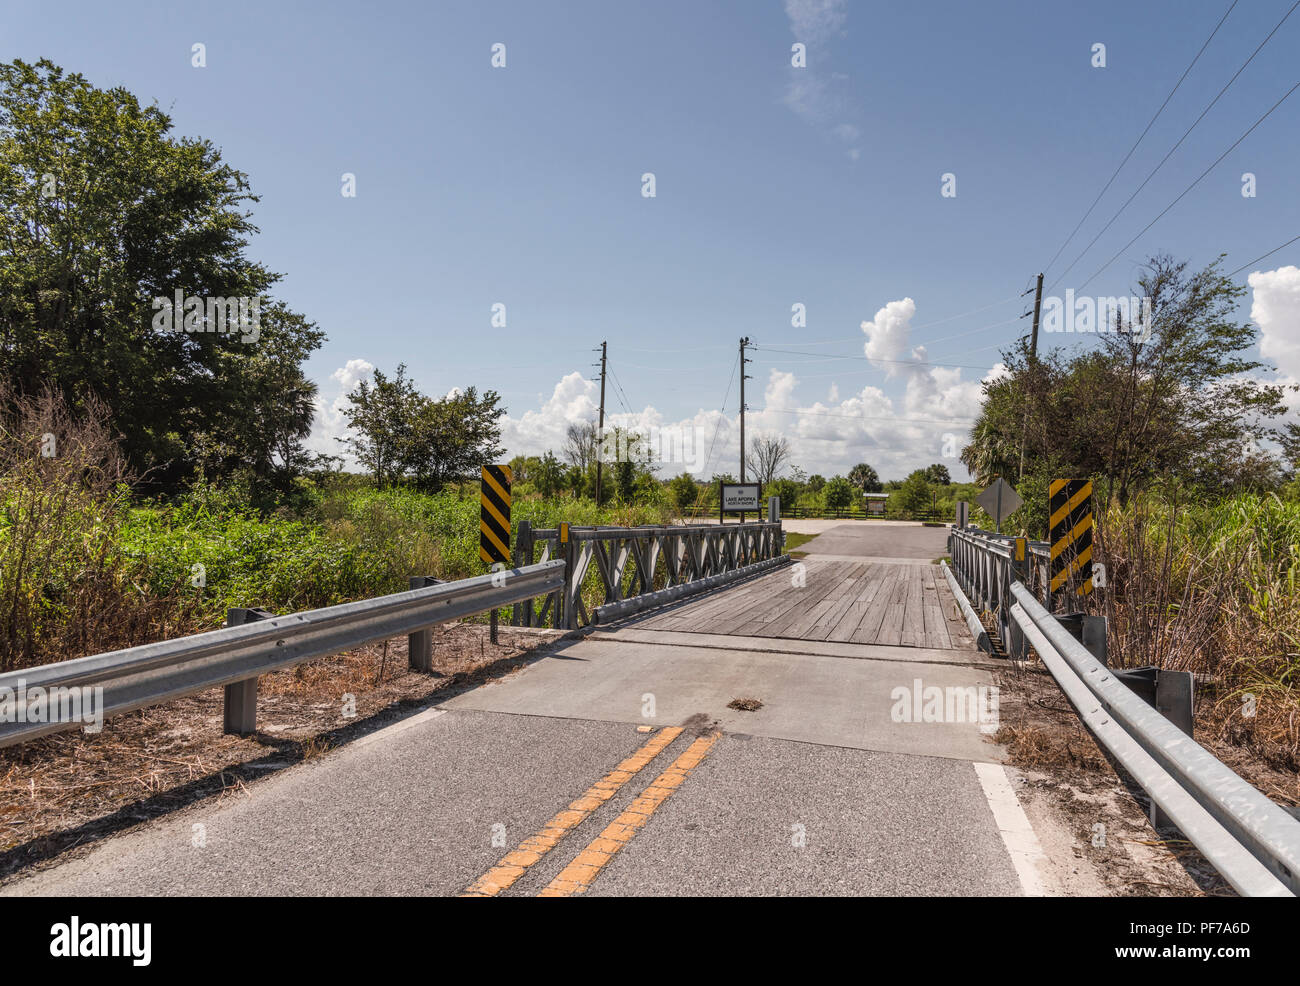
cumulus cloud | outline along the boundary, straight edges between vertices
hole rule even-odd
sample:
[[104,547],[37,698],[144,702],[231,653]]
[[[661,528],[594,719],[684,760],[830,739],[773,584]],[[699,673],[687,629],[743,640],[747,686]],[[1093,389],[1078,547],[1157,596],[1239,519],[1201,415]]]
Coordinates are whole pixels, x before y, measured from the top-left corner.
[[[746,420],[746,436],[773,432],[789,439],[793,463],[809,473],[844,474],[857,462],[868,461],[885,478],[902,478],[912,470],[939,461],[958,479],[966,471],[943,451],[964,446],[982,398],[982,384],[1007,372],[999,363],[981,379],[964,379],[962,369],[929,365],[923,347],[910,344],[910,323],[916,308],[911,298],[889,302],[863,325],[867,356],[899,360],[891,375],[904,377],[902,389],[892,397],[878,386],[865,386],[851,392],[832,382],[824,399],[806,403],[799,397],[800,381],[796,373],[773,368],[762,384],[761,398],[752,397]],[[687,416],[668,418],[651,404],[633,412],[612,413],[607,407],[606,422],[651,436],[653,446],[663,458],[657,470],[661,478],[688,471],[702,477],[739,470],[739,419],[734,409],[700,408]],[[563,376],[535,408],[517,409],[502,420],[502,442],[508,456],[563,451],[568,425],[597,420],[600,387],[576,370]],[[313,448],[339,455],[340,445],[332,440],[347,430],[342,414],[347,392],[374,370],[365,360],[352,360],[331,376],[328,391],[319,398],[317,424],[310,443]]]
[[1249,275],[1248,282],[1253,292],[1251,318],[1260,329],[1259,345],[1262,356],[1275,362],[1278,371],[1276,379],[1269,381],[1288,385],[1284,397],[1293,415],[1300,415],[1300,393],[1290,387],[1300,382],[1300,267],[1286,266],[1270,271],[1258,271]]
[[910,350],[910,322],[915,314],[915,302],[909,296],[897,301],[892,301],[877,311],[873,319],[863,321],[859,327],[867,337],[864,347],[864,353],[869,359],[891,361],[883,364],[889,376],[896,376],[908,371],[909,367],[900,364],[908,362],[919,364],[924,361],[924,348]]
[[1248,283],[1254,292],[1250,318],[1260,327],[1260,349],[1263,356],[1274,361],[1281,372],[1292,378],[1300,378],[1300,267],[1286,266],[1272,271],[1251,273],[1248,278]]
[[332,455],[343,455],[345,468],[355,468],[356,462],[337,439],[346,436],[348,428],[344,412],[349,403],[347,396],[363,380],[371,381],[373,377],[374,366],[366,360],[357,358],[349,361],[331,375],[327,383],[319,387],[315,402],[315,415],[312,431],[304,443],[310,451]]

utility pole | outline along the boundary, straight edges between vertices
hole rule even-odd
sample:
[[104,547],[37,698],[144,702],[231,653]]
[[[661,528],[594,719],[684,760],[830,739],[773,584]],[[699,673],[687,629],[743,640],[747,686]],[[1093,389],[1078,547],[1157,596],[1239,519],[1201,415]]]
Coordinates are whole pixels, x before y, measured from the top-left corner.
[[1031,339],[1031,359],[1036,361],[1043,285],[1043,274],[1039,273],[1037,277]]
[[[1036,368],[1037,352],[1043,281],[1043,273],[1037,275],[1031,335],[1030,360],[1031,373]],[[1018,482],[1023,481],[1025,462],[1025,452],[1028,410],[1028,404],[1022,416],[1022,431]]]
[[601,450],[603,446],[603,424],[605,408],[605,391],[607,352],[607,341],[602,341],[600,348],[601,355],[600,364],[600,403],[599,408],[598,431],[596,438],[596,502],[599,507],[601,502],[602,486],[602,471]]
[[742,337],[739,342],[740,350],[740,467],[739,482],[745,482],[746,467],[745,462],[746,449],[745,444],[745,413],[746,409],[745,396],[745,380],[753,378],[746,375],[745,366],[750,360],[745,356],[746,347],[752,344],[748,337]]

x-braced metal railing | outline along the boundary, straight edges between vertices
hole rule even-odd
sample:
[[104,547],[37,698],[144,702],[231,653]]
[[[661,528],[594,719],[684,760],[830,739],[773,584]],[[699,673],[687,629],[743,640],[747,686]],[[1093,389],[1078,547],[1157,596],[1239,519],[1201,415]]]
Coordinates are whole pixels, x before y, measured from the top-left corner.
[[[561,557],[566,563],[565,587],[547,596],[538,607],[526,602],[513,607],[512,624],[520,626],[550,626],[573,629],[592,623],[596,608],[722,574],[731,573],[777,557],[782,550],[783,536],[780,521],[763,521],[728,525],[698,526],[652,525],[633,527],[568,527],[566,542],[560,528],[533,528],[528,521],[521,521],[517,531],[514,564],[520,567]],[[589,590],[589,599],[583,599],[584,586]]]

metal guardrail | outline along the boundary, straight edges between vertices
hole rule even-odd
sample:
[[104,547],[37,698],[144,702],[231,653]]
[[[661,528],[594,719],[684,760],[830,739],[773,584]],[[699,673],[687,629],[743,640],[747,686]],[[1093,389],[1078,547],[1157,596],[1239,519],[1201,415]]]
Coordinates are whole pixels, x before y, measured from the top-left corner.
[[[738,570],[780,556],[784,536],[779,520],[715,525],[650,525],[638,527],[569,527],[567,542],[560,543],[561,529],[535,529],[523,520],[516,535],[515,564],[521,566],[560,557],[567,563],[564,588],[548,597],[537,610],[531,604],[515,606],[512,623],[523,626],[552,626],[573,629],[593,623],[594,611],[621,601]],[[596,572],[595,598],[590,613],[581,592],[591,572]]]
[[1136,693],[1122,680],[1125,673],[1111,670],[1097,656],[1105,657],[1104,648],[1093,642],[1091,648],[1049,610],[1026,582],[1032,580],[1035,553],[1018,560],[1008,539],[976,531],[954,530],[951,542],[954,581],[974,606],[995,612],[1010,653],[1024,656],[1032,646],[1097,739],[1151,797],[1153,804],[1187,837],[1238,892],[1247,896],[1300,896],[1300,822],[1249,784]]
[[[256,679],[263,674],[395,636],[419,635],[436,624],[518,603],[559,590],[564,584],[564,561],[554,560],[534,565],[320,609],[263,618],[196,635],[0,674],[0,694],[12,697],[0,724],[0,748],[83,724],[61,715],[61,706],[75,696],[81,708],[84,689],[102,689],[101,714],[104,718],[225,685],[227,732],[249,732],[255,727]],[[410,660],[414,666],[420,658],[413,646]],[[241,618],[260,612],[240,610]]]
[[654,607],[678,601],[689,596],[762,574],[791,562],[790,555],[780,555],[731,571],[708,576],[702,579],[679,584],[646,594],[603,605],[594,609],[592,615],[592,622],[596,624],[606,623]]

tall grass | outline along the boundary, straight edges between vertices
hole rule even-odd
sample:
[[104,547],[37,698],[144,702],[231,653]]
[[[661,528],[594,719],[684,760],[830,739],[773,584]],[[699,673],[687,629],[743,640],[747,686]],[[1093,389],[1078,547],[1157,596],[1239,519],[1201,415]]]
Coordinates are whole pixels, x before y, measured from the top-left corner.
[[128,478],[107,418],[107,409],[90,399],[85,416],[74,417],[52,393],[28,396],[0,392],[0,535],[0,671],[101,649],[121,647],[148,640],[188,623],[188,601],[171,591],[149,593],[134,580],[132,568],[119,549],[120,536],[129,508]]
[[1163,495],[1142,498],[1123,510],[1114,505],[1097,521],[1101,555],[1108,566],[1109,590],[1099,594],[1097,605],[1109,617],[1111,652],[1126,666],[1149,665],[1196,672],[1210,682],[1209,694],[1218,705],[1217,725],[1225,739],[1263,751],[1279,765],[1294,770],[1300,763],[1300,674],[1300,505],[1272,495],[1247,494],[1210,504],[1183,499],[1177,491],[1164,491]]

